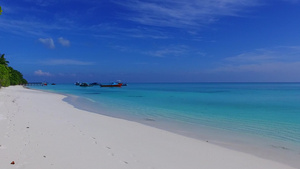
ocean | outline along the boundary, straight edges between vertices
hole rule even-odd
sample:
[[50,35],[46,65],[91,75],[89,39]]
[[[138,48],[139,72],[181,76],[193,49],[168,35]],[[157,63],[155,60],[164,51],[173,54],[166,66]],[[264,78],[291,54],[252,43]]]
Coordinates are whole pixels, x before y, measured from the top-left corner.
[[144,83],[135,83],[119,88],[102,88],[98,86],[88,87],[80,87],[73,84],[62,84],[43,86],[29,86],[30,88],[49,91],[64,94],[68,96],[65,100],[76,107],[82,109],[105,115],[137,122],[179,134],[213,143],[230,148],[251,153],[255,155],[267,158],[284,161],[288,160],[291,165],[300,167],[299,158],[300,160],[300,83]]

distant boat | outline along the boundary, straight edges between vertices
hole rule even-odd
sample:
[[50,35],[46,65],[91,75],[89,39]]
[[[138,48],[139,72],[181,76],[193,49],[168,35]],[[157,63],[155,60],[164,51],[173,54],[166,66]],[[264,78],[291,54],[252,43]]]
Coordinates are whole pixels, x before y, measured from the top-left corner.
[[77,86],[79,86],[81,84],[78,82],[73,83]]
[[91,86],[100,85],[96,82],[92,83],[88,84]]
[[124,84],[119,82],[118,82],[114,82],[110,84],[100,84],[100,87],[120,87]]
[[80,85],[79,86],[83,87],[87,87],[92,86],[86,83],[80,83]]
[[57,85],[54,83],[50,84],[53,85]]

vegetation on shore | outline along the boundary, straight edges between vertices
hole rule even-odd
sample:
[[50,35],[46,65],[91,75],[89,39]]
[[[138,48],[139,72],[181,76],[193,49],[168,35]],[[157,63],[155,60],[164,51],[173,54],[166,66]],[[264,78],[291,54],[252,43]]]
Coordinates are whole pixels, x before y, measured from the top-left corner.
[[9,63],[10,62],[5,59],[4,54],[0,54],[1,55],[0,60],[0,87],[6,87],[12,85],[16,85],[27,84],[27,82],[23,77],[22,73],[21,73],[17,70],[13,69],[12,67],[8,66]]

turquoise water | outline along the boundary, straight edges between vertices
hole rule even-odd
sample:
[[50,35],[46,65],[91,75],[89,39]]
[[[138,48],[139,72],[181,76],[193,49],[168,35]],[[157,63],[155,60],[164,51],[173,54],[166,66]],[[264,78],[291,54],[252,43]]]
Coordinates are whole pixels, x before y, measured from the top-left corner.
[[168,84],[133,84],[120,88],[102,88],[98,86],[90,87],[81,87],[70,84],[60,84],[53,86],[36,86],[31,88],[46,90],[67,94],[75,95],[80,97],[68,97],[66,100],[77,107],[90,110],[97,113],[139,122],[141,123],[197,138],[217,140],[227,138],[228,141],[242,142],[240,138],[248,138],[244,140],[262,140],[266,145],[285,150],[293,150],[296,154],[300,155],[300,83],[184,83]]

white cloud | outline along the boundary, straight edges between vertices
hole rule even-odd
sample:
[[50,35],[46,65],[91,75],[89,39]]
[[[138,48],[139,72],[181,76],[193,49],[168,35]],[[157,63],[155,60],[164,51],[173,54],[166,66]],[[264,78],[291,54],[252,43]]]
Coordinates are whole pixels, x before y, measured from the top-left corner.
[[[67,21],[61,21],[64,19],[57,19],[55,23],[43,22],[42,20],[38,20],[36,16],[28,18],[25,19],[21,18],[1,18],[1,31],[4,31],[10,33],[16,34],[20,36],[47,36],[49,31],[57,30],[62,31],[68,31],[76,29],[73,24],[72,24]],[[22,8],[22,12],[14,9],[18,7],[10,7],[10,8],[15,10],[11,11],[17,14],[21,12],[24,13],[29,13],[33,12],[34,9],[30,9],[31,10],[27,11],[28,9],[24,9],[24,7],[19,7]],[[40,11],[35,11],[35,13],[40,13]]]
[[286,81],[299,81],[300,79],[299,75],[300,69],[300,46],[282,46],[280,47],[271,48],[265,49],[261,49],[255,50],[251,52],[241,54],[237,56],[225,58],[219,65],[219,66],[213,69],[208,70],[205,72],[211,73],[224,74],[228,74],[235,75],[239,74],[240,78],[247,78],[247,76],[254,78],[263,77],[269,81],[280,81],[280,79]]
[[38,70],[34,72],[34,75],[41,76],[52,76],[52,74],[48,72],[43,72],[42,70]]
[[299,54],[300,56],[300,46],[279,46],[279,47],[260,49],[258,49],[253,51],[240,54],[236,56],[225,58],[224,60],[226,63],[238,65],[247,64],[258,64],[276,62],[295,62],[300,61]]
[[54,42],[52,38],[46,38],[42,39],[44,38],[39,38],[38,40],[47,47],[51,49],[54,49],[55,47],[55,46]]
[[148,52],[145,54],[148,54],[156,57],[160,57],[175,56],[181,56],[186,55],[189,50],[187,46],[183,45],[173,45],[175,46],[164,47],[166,48],[161,48],[160,50]]
[[213,70],[216,72],[248,72],[267,73],[276,73],[280,72],[293,73],[293,72],[299,74],[296,72],[300,72],[300,62],[286,62],[288,63],[280,62],[272,62],[270,63],[255,64],[251,64],[235,65],[237,66],[231,65],[225,65],[216,69]]
[[229,62],[233,64],[244,64],[260,63],[269,62],[278,59],[278,53],[277,53],[274,51],[269,51],[261,49],[251,52],[245,53],[240,54],[236,56],[230,57],[223,59],[227,62]]
[[162,1],[156,0],[149,2],[138,0],[130,0],[126,1],[121,1],[117,3],[125,7],[132,12],[123,15],[129,20],[137,22],[143,24],[148,25],[174,27],[182,27],[193,26],[197,27],[217,21],[221,16],[239,16],[241,12],[245,12],[245,8],[249,7],[253,7],[259,5],[257,0],[196,0],[179,1],[169,0]]
[[91,62],[88,62],[76,60],[68,59],[52,59],[54,60],[49,60],[42,62],[43,64],[48,65],[92,65],[95,63]]
[[59,37],[61,38],[58,38],[58,42],[63,46],[67,46],[66,47],[70,46],[70,41],[66,39],[62,38],[64,37]]

